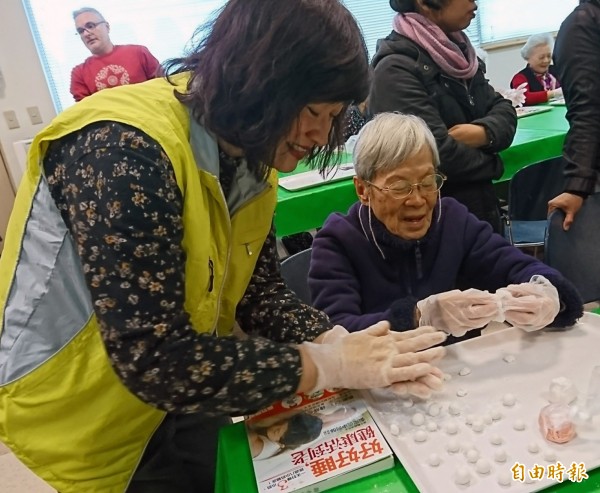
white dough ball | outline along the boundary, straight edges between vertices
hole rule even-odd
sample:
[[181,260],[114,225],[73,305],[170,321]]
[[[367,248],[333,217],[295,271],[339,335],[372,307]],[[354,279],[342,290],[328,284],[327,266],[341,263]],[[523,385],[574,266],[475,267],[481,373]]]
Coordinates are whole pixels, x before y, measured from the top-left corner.
[[504,356],[503,359],[506,363],[513,363],[516,359],[516,357],[515,356],[511,354],[508,354]]
[[490,443],[494,445],[500,445],[503,443],[503,439],[501,435],[497,434],[493,434],[490,439]]
[[452,435],[456,434],[458,431],[458,424],[454,421],[448,421],[445,425],[444,430],[445,428],[446,433]]
[[489,473],[491,469],[491,467],[490,462],[485,459],[478,459],[476,463],[476,468],[477,472],[481,474],[485,474]]
[[416,413],[412,416],[411,421],[411,423],[416,426],[420,426],[424,424],[425,420],[425,418],[423,414],[421,413]]
[[530,442],[528,445],[528,451],[532,454],[537,454],[539,451],[539,445],[535,442]]
[[448,411],[450,414],[455,416],[460,415],[461,411],[461,409],[459,405],[453,402],[451,402],[448,407]]
[[431,453],[428,458],[428,462],[430,466],[435,467],[436,467],[441,463],[441,459],[440,456],[436,453]]
[[476,419],[472,424],[472,428],[474,431],[479,433],[483,431],[485,427],[484,421],[481,419]]
[[392,423],[390,426],[390,433],[395,436],[399,435],[400,433],[400,428],[396,423]]
[[513,425],[513,429],[517,431],[522,431],[526,429],[526,425],[524,421],[521,419],[516,419]]
[[441,410],[441,405],[435,402],[433,402],[428,405],[427,410],[427,414],[433,417],[437,416],[440,414]]
[[446,447],[447,451],[451,453],[455,453],[459,451],[460,449],[460,445],[458,441],[456,440],[450,440],[447,445]]
[[459,485],[466,485],[470,483],[470,474],[468,469],[464,467],[459,467],[456,472],[455,477],[455,483]]
[[503,450],[499,450],[495,452],[494,456],[494,460],[499,463],[504,463],[507,459],[507,455],[505,451]]
[[507,393],[503,395],[502,401],[503,405],[509,407],[513,406],[516,402],[516,397],[511,393]]
[[548,449],[543,452],[543,457],[545,461],[550,462],[555,462],[557,458],[556,453],[552,450]]
[[404,408],[409,408],[413,407],[414,403],[412,399],[409,398],[409,399],[404,400],[402,404]]
[[427,432],[426,432],[423,430],[419,430],[414,434],[414,438],[413,436],[415,442],[425,442],[427,439]]
[[430,432],[434,432],[438,430],[438,426],[436,422],[432,421],[428,421],[426,424],[426,429]]
[[475,449],[471,449],[466,452],[466,458],[468,462],[472,463],[476,463],[480,457],[480,456],[479,452]]

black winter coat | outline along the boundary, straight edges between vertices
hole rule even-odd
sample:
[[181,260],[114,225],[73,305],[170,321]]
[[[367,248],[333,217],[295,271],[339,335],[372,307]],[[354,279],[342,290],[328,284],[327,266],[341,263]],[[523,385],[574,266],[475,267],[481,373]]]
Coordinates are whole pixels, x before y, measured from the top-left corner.
[[[488,181],[500,178],[503,173],[503,164],[497,152],[510,147],[515,133],[517,122],[516,113],[511,103],[494,90],[485,77],[485,66],[482,61],[475,76],[469,81],[458,80],[446,75],[425,51],[409,39],[393,31],[387,38],[379,40],[377,51],[373,59],[374,75],[369,101],[369,111],[373,114],[389,111],[396,111],[418,115],[424,119],[435,136],[438,145],[441,163],[440,169],[448,178],[448,184]],[[467,123],[483,125],[491,142],[486,147],[475,149],[458,142],[448,135],[448,129],[455,125]]]
[[564,190],[584,195],[593,194],[600,168],[600,2],[591,0],[580,4],[563,22],[556,39],[553,57],[562,86],[567,109],[566,117],[570,125],[563,148],[563,156],[566,162],[567,183]]

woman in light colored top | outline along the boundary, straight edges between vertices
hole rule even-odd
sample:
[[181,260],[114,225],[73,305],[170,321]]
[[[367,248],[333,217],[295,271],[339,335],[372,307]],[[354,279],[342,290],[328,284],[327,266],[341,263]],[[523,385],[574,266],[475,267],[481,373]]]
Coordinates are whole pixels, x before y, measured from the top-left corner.
[[522,70],[515,74],[511,81],[511,88],[515,89],[525,83],[525,105],[532,105],[547,102],[552,99],[562,98],[562,91],[560,83],[556,75],[555,69],[552,63],[552,53],[554,44],[553,37],[548,33],[543,33],[530,36],[521,50],[521,55],[528,65]]

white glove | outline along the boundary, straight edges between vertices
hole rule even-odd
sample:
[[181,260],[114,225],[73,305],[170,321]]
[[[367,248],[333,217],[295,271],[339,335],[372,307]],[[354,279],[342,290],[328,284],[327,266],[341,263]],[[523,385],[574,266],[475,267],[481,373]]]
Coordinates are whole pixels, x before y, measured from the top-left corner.
[[563,89],[559,87],[553,90],[548,91],[549,99],[559,99],[563,97]]
[[323,333],[321,337],[320,344],[326,344],[333,343],[348,335],[350,333],[343,326],[339,325],[335,325],[333,328]]
[[463,336],[469,330],[483,327],[492,321],[502,319],[500,305],[496,297],[488,292],[475,289],[469,289],[464,291],[454,290],[431,296],[417,303],[417,307],[420,312],[420,325],[431,325],[447,333],[457,337]]
[[507,322],[528,332],[538,330],[550,324],[556,317],[560,309],[560,302],[557,290],[544,276],[534,275],[528,283],[514,284],[497,290],[496,294],[501,300],[505,318]]
[[525,94],[528,83],[524,82],[516,88],[512,89],[503,89],[498,91],[503,97],[511,101],[513,107],[520,107],[525,103],[526,99]]
[[433,390],[437,391],[441,389],[443,385],[443,372],[437,368],[434,367],[432,372],[414,381],[402,382],[396,383],[391,385],[390,388],[394,393],[401,396],[409,394],[424,399],[429,398]]
[[447,336],[431,327],[424,327],[406,334],[391,331],[389,322],[381,322],[363,330],[343,335],[340,330],[334,328],[337,332],[336,337],[325,337],[325,342],[320,344],[305,342],[300,345],[306,354],[311,358],[318,371],[316,387],[310,392],[327,388],[341,388],[362,389],[386,387],[398,382],[414,381],[431,373],[436,373],[435,368],[430,362],[437,360],[445,354],[445,347],[430,347],[442,343]]

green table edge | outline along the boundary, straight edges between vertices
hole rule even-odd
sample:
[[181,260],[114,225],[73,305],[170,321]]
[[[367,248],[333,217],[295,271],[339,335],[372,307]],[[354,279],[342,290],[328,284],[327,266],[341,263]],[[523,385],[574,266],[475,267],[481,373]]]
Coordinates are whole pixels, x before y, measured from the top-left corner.
[[[245,427],[243,421],[223,428],[220,432],[218,449],[215,493],[257,493],[257,489],[254,476],[249,448],[246,439]],[[389,470],[366,477],[326,491],[334,493],[419,493],[418,489],[400,462],[395,457],[395,467]],[[600,493],[600,467],[588,472],[588,479],[578,483],[567,480],[544,489],[543,493]]]

